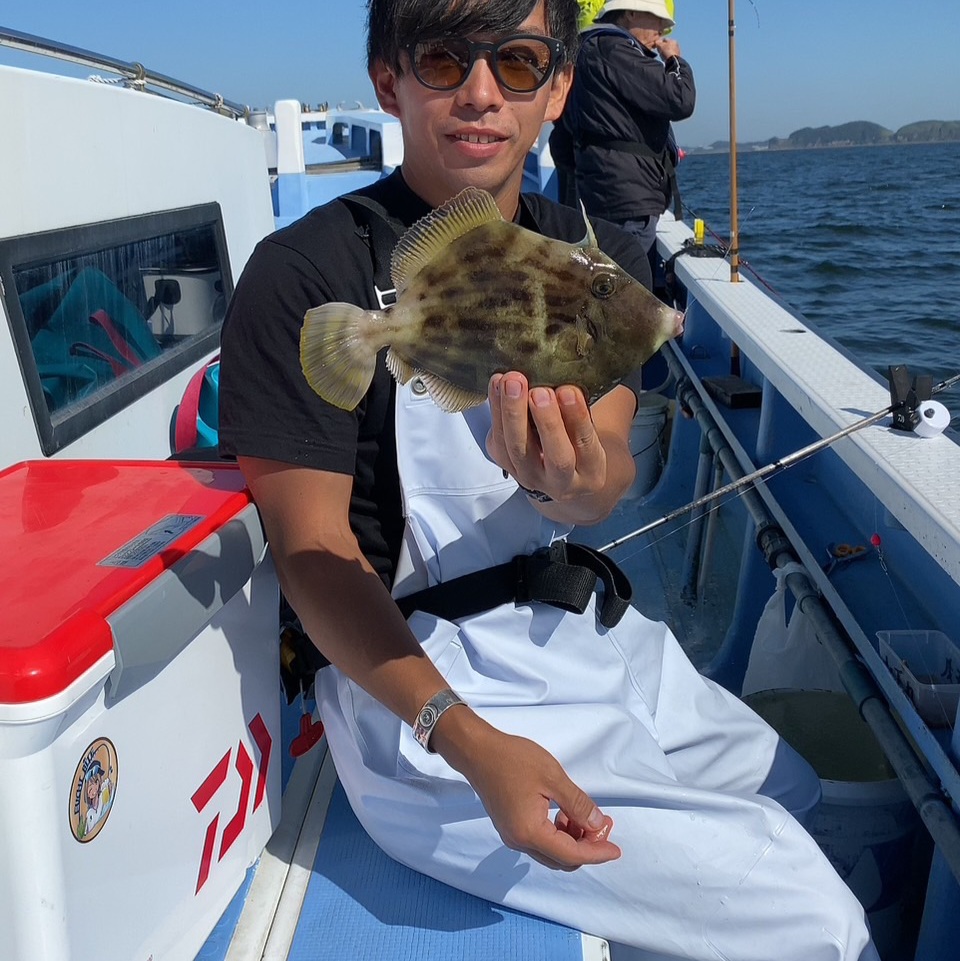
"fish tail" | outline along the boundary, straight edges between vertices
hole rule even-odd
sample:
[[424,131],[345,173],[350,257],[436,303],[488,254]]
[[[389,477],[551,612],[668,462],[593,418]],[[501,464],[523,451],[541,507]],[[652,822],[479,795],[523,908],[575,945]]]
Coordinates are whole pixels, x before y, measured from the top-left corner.
[[377,352],[383,345],[370,336],[372,322],[376,321],[376,314],[346,303],[329,303],[306,311],[300,339],[300,357],[302,370],[311,388],[327,402],[345,410],[354,410],[369,388],[375,372]]

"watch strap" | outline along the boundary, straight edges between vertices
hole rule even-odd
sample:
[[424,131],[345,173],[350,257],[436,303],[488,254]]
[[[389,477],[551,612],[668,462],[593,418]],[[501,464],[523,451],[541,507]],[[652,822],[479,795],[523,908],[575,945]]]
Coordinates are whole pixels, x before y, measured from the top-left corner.
[[523,492],[532,500],[542,503],[552,502],[553,498],[548,494],[540,490],[528,488],[518,483],[518,485]]

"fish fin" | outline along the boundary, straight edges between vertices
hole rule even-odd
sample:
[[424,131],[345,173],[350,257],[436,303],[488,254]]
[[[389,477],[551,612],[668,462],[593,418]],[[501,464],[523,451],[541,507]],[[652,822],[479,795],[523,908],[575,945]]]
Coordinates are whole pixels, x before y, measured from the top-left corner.
[[580,206],[586,230],[585,236],[576,246],[584,248],[599,248],[599,244],[596,237],[593,226],[587,214],[584,204],[581,199]]
[[443,410],[450,413],[457,413],[482,404],[488,399],[486,394],[468,390],[457,386],[433,373],[421,372],[419,375],[434,402]]
[[484,190],[470,186],[463,190],[445,204],[432,211],[412,225],[401,238],[394,251],[391,263],[392,280],[399,296],[410,282],[422,268],[457,239],[483,224],[503,220],[502,216],[491,194]]
[[395,379],[400,385],[404,385],[417,373],[408,361],[398,355],[392,347],[388,349],[385,360],[388,369]]
[[593,346],[595,340],[590,325],[584,317],[578,314],[576,320],[576,353],[579,358],[583,358],[589,353]]
[[353,305],[342,303],[329,303],[306,311],[300,337],[300,357],[302,370],[311,388],[327,402],[344,410],[354,410],[369,388],[374,375],[379,347],[364,331],[375,318],[376,312],[369,312]]

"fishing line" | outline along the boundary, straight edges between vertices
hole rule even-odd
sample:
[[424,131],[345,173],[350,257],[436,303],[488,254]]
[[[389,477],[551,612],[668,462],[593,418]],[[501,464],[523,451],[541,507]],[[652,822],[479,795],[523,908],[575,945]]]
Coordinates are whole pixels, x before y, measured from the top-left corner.
[[[739,265],[745,269],[763,286],[781,300],[784,299],[781,293],[771,284],[752,266],[751,262],[741,256]],[[730,250],[729,238],[725,239],[712,228],[711,228],[704,219],[705,229],[716,242],[716,246],[719,251],[723,263],[729,265],[728,255]],[[685,202],[681,201],[684,210],[695,219],[703,220],[690,205]],[[755,204],[740,220],[741,228],[758,208]],[[717,273],[721,270],[718,265]]]
[[[698,514],[672,528],[660,536],[637,548],[629,553],[622,555],[619,562],[623,563],[630,559],[639,555],[665,541],[713,513],[743,497],[746,493],[746,487],[744,487],[719,502],[707,508]],[[609,547],[600,548],[596,550],[604,551],[608,549]]]
[[[624,535],[599,548],[599,552],[608,552],[633,539],[648,533],[684,515],[742,489],[768,477],[785,470],[843,438],[874,424],[902,405],[892,404],[879,411],[852,423],[834,434],[816,441],[722,486],[711,492],[670,512],[630,533]],[[932,396],[960,382],[960,372],[930,388]]]

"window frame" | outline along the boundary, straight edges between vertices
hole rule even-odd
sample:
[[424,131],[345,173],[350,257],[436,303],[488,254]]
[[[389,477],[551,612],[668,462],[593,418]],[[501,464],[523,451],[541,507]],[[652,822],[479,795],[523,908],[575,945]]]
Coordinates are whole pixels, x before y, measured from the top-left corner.
[[208,227],[212,229],[225,302],[229,303],[234,287],[220,203],[209,203],[0,239],[0,289],[18,361],[43,454],[49,457],[200,360],[219,345],[222,320],[136,368],[136,372],[119,383],[102,386],[94,395],[51,412],[48,408],[13,272],[85,256],[190,229]]

